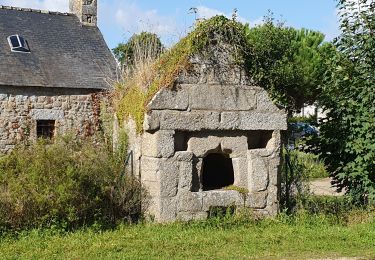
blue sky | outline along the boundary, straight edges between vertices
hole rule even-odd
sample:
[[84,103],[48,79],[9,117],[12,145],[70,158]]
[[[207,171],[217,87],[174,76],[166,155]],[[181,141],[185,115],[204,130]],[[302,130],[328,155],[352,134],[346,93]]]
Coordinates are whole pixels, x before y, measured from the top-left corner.
[[[115,47],[118,43],[126,41],[132,34],[145,30],[154,32],[161,36],[163,42],[169,46],[186,34],[191,29],[196,16],[188,11],[192,7],[198,8],[198,12],[197,16],[200,18],[207,18],[217,14],[222,14],[230,16],[235,8],[237,8],[240,21],[247,22],[253,25],[260,23],[264,15],[270,10],[274,13],[275,18],[285,21],[287,25],[299,28],[307,28],[321,31],[325,34],[327,40],[331,40],[339,34],[336,10],[336,0],[238,0],[161,0],[157,1],[153,0],[99,0],[99,26],[110,48]],[[67,12],[69,0],[0,0],[0,5],[7,5]]]

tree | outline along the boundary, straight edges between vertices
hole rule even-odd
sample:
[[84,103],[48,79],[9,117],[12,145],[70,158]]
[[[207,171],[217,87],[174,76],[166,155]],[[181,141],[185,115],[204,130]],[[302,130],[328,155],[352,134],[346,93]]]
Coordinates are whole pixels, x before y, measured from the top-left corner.
[[247,36],[252,54],[252,63],[250,66],[250,73],[255,81],[261,86],[269,90],[273,98],[280,104],[286,107],[290,112],[298,110],[306,104],[311,104],[315,102],[319,92],[318,86],[322,84],[322,80],[325,69],[325,61],[331,50],[333,49],[331,44],[323,43],[324,37],[322,33],[315,31],[303,29],[299,30],[289,27],[285,27],[282,22],[275,23],[272,16],[267,16],[263,24],[247,30]]
[[148,32],[142,32],[139,34],[135,34],[129,39],[127,43],[123,44],[119,44],[116,48],[113,49],[115,56],[118,60],[123,66],[131,66],[140,61],[149,60],[147,59],[154,60],[163,52],[164,48],[159,38],[156,34]]
[[322,89],[320,101],[327,113],[327,117],[321,122],[320,147],[322,156],[328,165],[335,183],[340,188],[347,188],[349,194],[355,202],[363,204],[375,201],[375,75],[375,0],[369,0],[338,0],[338,6],[340,13],[341,27],[342,33],[334,43],[339,51],[332,60],[326,75],[326,81]]

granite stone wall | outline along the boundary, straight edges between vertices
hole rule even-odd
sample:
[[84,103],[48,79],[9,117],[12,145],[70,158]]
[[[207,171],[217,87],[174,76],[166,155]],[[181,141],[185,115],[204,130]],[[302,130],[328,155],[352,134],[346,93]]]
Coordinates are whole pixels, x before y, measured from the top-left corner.
[[83,89],[66,89],[50,88],[28,87],[14,87],[0,86],[0,153],[6,153],[12,150],[16,144],[25,139],[35,140],[37,136],[36,129],[36,124],[37,120],[55,120],[55,128],[56,134],[71,133],[82,136],[93,134],[98,126],[100,109],[100,92]]
[[[143,134],[136,134],[134,121],[128,122],[130,148],[135,153],[135,170],[150,193],[152,201],[149,211],[157,221],[163,222],[178,220],[205,219],[212,207],[237,205],[239,208],[245,205],[254,209],[257,214],[265,216],[274,216],[278,210],[278,197],[281,131],[287,128],[287,116],[285,112],[273,104],[265,90],[253,84],[242,68],[231,61],[228,55],[218,52],[211,61],[196,57],[191,58],[192,67],[180,75],[172,89],[164,88],[157,93],[148,105],[148,112],[145,116]],[[203,187],[202,178],[205,159],[211,153],[220,154],[230,159],[233,167],[234,177],[233,185],[248,190],[246,202],[238,191],[220,188],[207,190]]]

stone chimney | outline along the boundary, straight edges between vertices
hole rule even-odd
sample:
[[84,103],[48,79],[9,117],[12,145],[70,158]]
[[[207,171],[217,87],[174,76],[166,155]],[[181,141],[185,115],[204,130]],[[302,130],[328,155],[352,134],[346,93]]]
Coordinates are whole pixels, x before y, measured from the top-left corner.
[[92,26],[96,26],[97,24],[97,0],[69,0],[69,8],[70,12],[75,14],[80,20],[83,25]]

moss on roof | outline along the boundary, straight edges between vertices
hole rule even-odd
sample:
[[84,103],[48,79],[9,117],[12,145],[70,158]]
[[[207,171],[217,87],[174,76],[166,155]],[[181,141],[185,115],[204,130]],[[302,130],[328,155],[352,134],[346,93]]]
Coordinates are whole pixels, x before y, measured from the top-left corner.
[[242,63],[246,63],[248,59],[248,53],[245,26],[237,21],[229,19],[223,16],[216,16],[210,19],[197,22],[195,29],[168,51],[162,55],[147,69],[148,77],[148,86],[142,86],[142,81],[135,75],[118,84],[116,89],[119,95],[115,103],[118,116],[120,123],[129,118],[135,119],[138,133],[142,132],[143,126],[144,116],[147,111],[147,105],[159,90],[163,88],[172,88],[181,72],[190,68],[190,58],[196,55],[200,55],[209,56],[211,46],[223,43],[231,46],[235,50],[232,54],[237,62]]

